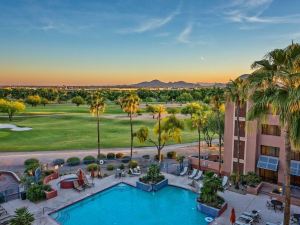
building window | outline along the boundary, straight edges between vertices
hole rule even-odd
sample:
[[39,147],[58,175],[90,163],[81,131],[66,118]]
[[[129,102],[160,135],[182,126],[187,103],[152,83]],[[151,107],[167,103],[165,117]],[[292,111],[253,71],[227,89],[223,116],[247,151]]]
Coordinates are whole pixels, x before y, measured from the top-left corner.
[[292,175],[290,176],[291,178],[290,177],[291,180],[291,185],[300,187],[300,176],[296,176]]
[[261,155],[271,156],[275,157],[279,157],[279,154],[280,148],[276,147],[268,146],[261,145]]
[[[244,117],[245,119],[246,115],[246,108],[247,104],[246,103],[241,106],[240,107],[239,113],[239,117]],[[235,115],[237,118],[238,113],[237,115],[237,105],[235,108]]]
[[[240,121],[240,131],[239,134],[240,132],[240,137],[245,137],[245,121]],[[235,136],[238,136],[238,132],[237,129],[238,125],[237,127],[237,121],[235,121],[235,133],[234,131]]]
[[262,129],[261,131],[263,135],[270,135],[277,136],[281,136],[281,130],[280,126],[276,125],[274,125],[262,124]]
[[291,160],[293,160],[300,161],[300,152],[298,151],[299,152],[293,151],[292,150],[291,156]]
[[264,169],[259,169],[259,174],[263,181],[264,181],[276,184],[278,180],[278,173],[277,171],[273,171]]
[[[245,142],[244,141],[240,141],[240,146],[239,157],[240,159],[244,159],[245,146]],[[238,141],[236,140],[234,140],[234,158],[238,158],[238,148],[237,150],[238,146]]]
[[[233,173],[237,173],[238,169],[238,163],[237,162],[233,162]],[[244,174],[244,164],[243,163],[239,163],[240,174]]]

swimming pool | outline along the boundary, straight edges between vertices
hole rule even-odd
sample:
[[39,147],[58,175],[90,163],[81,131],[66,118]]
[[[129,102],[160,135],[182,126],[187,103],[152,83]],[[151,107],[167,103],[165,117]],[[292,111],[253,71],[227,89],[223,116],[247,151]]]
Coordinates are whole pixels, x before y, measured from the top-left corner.
[[196,206],[196,194],[190,191],[184,189],[171,186],[168,186],[157,192],[145,192],[125,184],[119,184],[102,192],[101,192],[60,210],[50,215],[54,219],[59,223],[63,225],[131,225],[135,224],[152,225],[205,225],[209,224],[205,220],[205,215],[197,211]]

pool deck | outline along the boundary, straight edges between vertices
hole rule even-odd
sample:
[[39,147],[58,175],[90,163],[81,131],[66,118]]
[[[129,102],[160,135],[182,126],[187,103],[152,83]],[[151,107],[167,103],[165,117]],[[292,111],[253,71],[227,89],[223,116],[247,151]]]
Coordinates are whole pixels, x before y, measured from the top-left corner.
[[[37,203],[33,203],[27,200],[23,201],[19,199],[2,204],[5,209],[12,215],[13,215],[16,208],[25,206],[34,214],[36,219],[34,225],[58,225],[48,214],[54,211],[69,205],[105,189],[122,182],[135,186],[138,177],[130,177],[128,176],[120,179],[113,176],[110,176],[103,179],[94,179],[94,186],[81,192],[78,192],[74,190],[66,189],[59,189],[59,180],[70,177],[67,175],[56,180],[50,182],[51,185],[58,190],[58,197]],[[226,225],[230,224],[229,220],[231,208],[234,207],[238,217],[243,211],[250,211],[254,209],[261,210],[262,219],[260,224],[263,225],[266,221],[276,223],[282,222],[283,216],[283,212],[275,212],[267,209],[265,205],[270,196],[262,195],[257,196],[253,195],[243,195],[228,191],[226,191],[220,195],[222,195],[228,203],[228,209],[218,218],[211,224],[216,225]],[[199,188],[194,188],[189,185],[192,182],[186,177],[180,177],[168,174],[164,174],[169,181],[169,185],[174,185],[194,191]],[[291,212],[300,212],[300,207],[292,206]]]

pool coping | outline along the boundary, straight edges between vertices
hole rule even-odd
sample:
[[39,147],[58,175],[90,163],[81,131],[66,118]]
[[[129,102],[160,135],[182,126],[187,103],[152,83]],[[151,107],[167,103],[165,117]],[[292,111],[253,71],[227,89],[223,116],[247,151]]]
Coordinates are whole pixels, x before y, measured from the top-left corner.
[[[47,213],[48,218],[50,218],[50,220],[58,225],[63,225],[60,223],[52,217],[50,216],[53,214],[57,212],[80,202],[87,199],[92,197],[100,193],[108,190],[112,188],[121,184],[124,184],[130,186],[139,190],[141,190],[137,188],[137,187],[130,183],[125,181],[120,181],[120,182],[113,184],[112,185],[101,190],[84,197],[75,201],[71,203],[69,203],[61,207],[54,210],[49,213]],[[179,188],[184,190],[192,192],[196,194],[198,193],[190,189],[188,189],[184,187],[172,184],[168,184],[168,186]]]

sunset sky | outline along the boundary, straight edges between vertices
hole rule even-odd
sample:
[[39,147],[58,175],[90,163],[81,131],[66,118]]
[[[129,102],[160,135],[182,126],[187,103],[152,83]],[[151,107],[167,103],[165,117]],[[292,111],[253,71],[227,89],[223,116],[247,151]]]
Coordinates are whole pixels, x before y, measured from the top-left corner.
[[250,66],[253,61],[260,59],[271,49],[285,47],[293,41],[300,42],[300,0],[150,0],[7,0],[2,0],[0,6],[0,85],[82,85],[125,84],[156,79],[164,81],[174,81],[183,80],[189,82],[225,82],[242,74],[251,72]]

